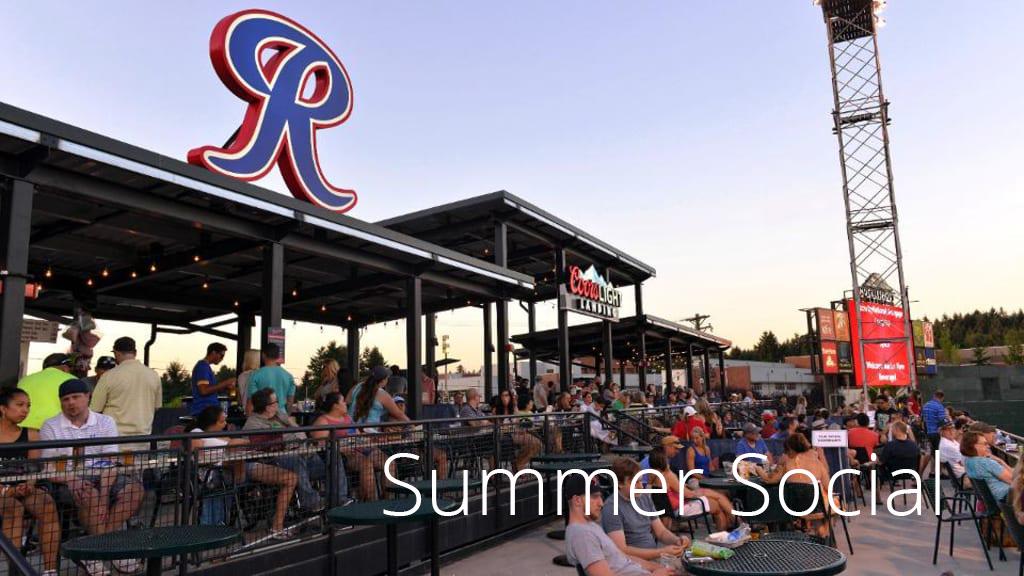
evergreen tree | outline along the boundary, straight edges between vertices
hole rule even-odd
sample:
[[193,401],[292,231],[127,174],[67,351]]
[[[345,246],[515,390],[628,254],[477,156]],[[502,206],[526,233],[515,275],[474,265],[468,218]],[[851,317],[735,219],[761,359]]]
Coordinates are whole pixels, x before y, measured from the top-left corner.
[[227,379],[232,378],[236,376],[236,371],[235,369],[223,364],[221,364],[218,370],[215,375],[218,382],[221,382]]
[[979,366],[988,365],[990,360],[986,347],[980,346],[972,349],[974,357],[973,360],[973,364]]
[[373,348],[365,347],[360,356],[360,378],[367,377],[374,366],[386,366],[386,362],[378,347],[374,346]]
[[164,406],[173,406],[180,405],[181,397],[191,394],[191,375],[183,366],[180,361],[175,360],[169,363],[164,373],[161,377],[163,400]]
[[347,370],[347,347],[338,345],[333,339],[327,345],[319,347],[310,359],[306,370],[301,378],[302,385],[308,394],[312,394],[318,389],[321,384],[321,375],[325,364],[328,360],[333,359],[337,361],[342,371]]
[[1013,330],[1007,333],[1006,340],[1007,349],[1006,360],[1007,364],[1014,366],[1024,366],[1024,339],[1020,330]]
[[754,350],[758,360],[773,362],[782,361],[781,346],[777,338],[772,331],[763,332]]

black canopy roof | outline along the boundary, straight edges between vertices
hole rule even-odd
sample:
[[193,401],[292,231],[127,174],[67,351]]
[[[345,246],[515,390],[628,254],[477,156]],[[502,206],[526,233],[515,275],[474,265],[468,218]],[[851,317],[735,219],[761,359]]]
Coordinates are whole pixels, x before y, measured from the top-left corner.
[[263,289],[263,247],[272,242],[284,246],[284,318],[330,324],[365,324],[404,317],[406,279],[415,274],[423,279],[423,312],[445,310],[505,297],[524,298],[533,295],[533,278],[402,233],[316,207],[311,204],[4,104],[0,104],[0,174],[30,182],[36,187],[32,208],[29,274],[44,287],[39,299],[28,303],[25,312],[43,316],[70,315],[76,302],[86,302],[98,317],[128,321],[184,325],[228,313],[259,310]]

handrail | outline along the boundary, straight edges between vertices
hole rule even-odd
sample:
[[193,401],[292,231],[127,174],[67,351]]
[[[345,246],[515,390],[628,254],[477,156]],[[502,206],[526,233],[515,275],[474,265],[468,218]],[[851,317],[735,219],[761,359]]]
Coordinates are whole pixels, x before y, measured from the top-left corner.
[[38,576],[38,572],[34,569],[28,561],[8,538],[4,534],[0,533],[0,552],[7,557],[10,565],[13,566],[15,572],[23,576]]

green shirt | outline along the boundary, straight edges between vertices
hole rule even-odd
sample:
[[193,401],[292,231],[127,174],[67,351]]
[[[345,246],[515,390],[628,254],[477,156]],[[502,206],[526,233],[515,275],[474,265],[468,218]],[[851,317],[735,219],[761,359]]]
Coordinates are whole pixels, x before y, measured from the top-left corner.
[[624,403],[620,400],[616,399],[611,405],[610,408],[612,410],[616,410],[616,411],[625,409],[625,407]]
[[254,393],[265,388],[273,389],[279,403],[278,412],[287,415],[288,408],[287,403],[289,398],[294,398],[296,389],[292,375],[279,365],[265,366],[255,371],[250,378],[247,397],[251,399]]
[[31,407],[28,415],[21,425],[26,428],[39,429],[45,421],[61,412],[61,405],[59,395],[59,388],[62,383],[76,377],[52,366],[36,373],[25,376],[18,384],[18,387],[26,392],[31,403]]

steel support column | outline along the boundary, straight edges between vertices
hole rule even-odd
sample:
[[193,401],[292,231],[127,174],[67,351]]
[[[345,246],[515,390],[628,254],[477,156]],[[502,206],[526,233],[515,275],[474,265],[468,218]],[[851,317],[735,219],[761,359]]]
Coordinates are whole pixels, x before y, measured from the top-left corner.
[[[625,359],[619,359],[619,378],[620,390],[625,388],[626,382],[626,364]],[[605,384],[611,384],[609,382]]]
[[720,349],[718,357],[719,363],[719,373],[721,392],[721,398],[723,402],[725,401],[727,392],[727,384],[725,364],[725,349]]
[[[536,305],[532,301],[528,303],[528,333],[532,342],[536,332]],[[537,377],[537,362],[534,350],[530,350],[529,363],[529,390],[535,385]]]
[[3,283],[3,292],[0,296],[0,386],[16,386],[20,372],[21,334],[27,278],[27,269],[31,231],[31,218],[34,190],[34,186],[26,182],[9,180],[3,188],[0,209],[0,270],[4,270]]
[[437,341],[436,334],[436,315],[432,313],[424,315],[424,337],[425,349],[423,365],[426,366],[430,377],[435,380],[436,389],[441,389],[437,381],[436,352]]
[[638,385],[641,390],[646,390],[646,370],[647,366],[646,347],[646,336],[644,328],[644,318],[642,292],[642,283],[638,282],[634,286],[635,296],[639,351]]
[[557,323],[557,337],[559,364],[559,392],[568,390],[571,384],[572,362],[569,339],[568,310],[562,305],[561,298],[562,287],[567,285],[566,270],[566,254],[564,248],[558,247],[555,252],[555,262],[558,288]]
[[671,339],[666,339],[665,364],[665,373],[666,383],[664,393],[667,396],[672,390],[674,386],[672,371],[672,344]]
[[254,316],[250,313],[241,313],[237,315],[236,360],[236,366],[237,374],[241,374],[244,361],[244,356],[247,350],[252,348],[252,329],[255,323]]
[[710,357],[709,350],[705,347],[702,354],[703,379],[704,381],[703,392],[705,395],[709,394],[711,382],[710,375],[711,375],[710,368]]
[[407,405],[407,414],[412,419],[417,419],[422,411],[422,363],[421,359],[422,339],[422,281],[418,276],[409,277],[406,284],[406,343],[408,392]]
[[346,326],[347,346],[346,352],[347,356],[347,365],[349,373],[349,382],[342,382],[346,392],[359,380],[359,367],[360,343],[359,326],[356,324],[350,324]]
[[483,390],[485,401],[490,403],[494,394],[493,385],[493,378],[492,355],[494,349],[492,331],[492,311],[490,303],[485,303],[483,307],[484,350],[483,367]]
[[[603,358],[604,383],[609,384],[613,381],[613,363],[614,349],[613,345],[614,341],[613,326],[612,322],[605,320],[602,325],[602,340],[603,350],[602,354]],[[600,372],[600,367],[595,371]]]
[[268,341],[268,332],[270,328],[281,328],[282,320],[284,282],[284,247],[279,243],[267,243],[263,249],[263,286],[261,324],[261,347],[265,347]]
[[[497,386],[499,391],[509,389],[509,358],[508,354],[509,342],[509,317],[508,300],[503,298],[495,302],[497,337]],[[504,222],[495,222],[494,239],[494,263],[503,268],[507,267],[508,252],[507,237],[508,225]]]
[[687,346],[686,371],[686,382],[688,387],[692,392],[696,393],[696,388],[693,376],[693,362],[692,362],[694,350],[693,344],[690,342]]

